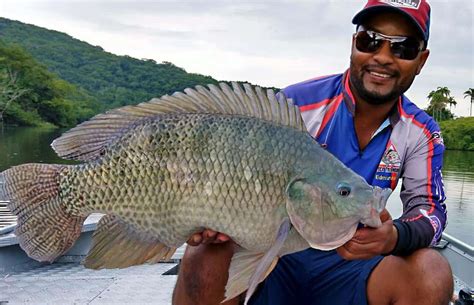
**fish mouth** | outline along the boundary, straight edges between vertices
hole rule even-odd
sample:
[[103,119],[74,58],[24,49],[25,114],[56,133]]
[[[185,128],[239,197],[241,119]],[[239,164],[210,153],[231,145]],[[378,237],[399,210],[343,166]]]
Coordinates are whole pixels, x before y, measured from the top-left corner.
[[375,203],[374,201],[373,206],[373,207],[378,213],[382,212],[386,205],[388,199],[392,192],[393,191],[389,188],[381,188],[377,186],[374,186]]
[[365,217],[360,222],[370,227],[377,228],[381,226],[382,224],[380,217],[380,213],[385,209],[386,204],[389,197],[392,192],[392,190],[388,188],[382,188],[375,186],[373,188],[373,196],[374,194],[373,200],[369,201],[368,205],[367,213]]

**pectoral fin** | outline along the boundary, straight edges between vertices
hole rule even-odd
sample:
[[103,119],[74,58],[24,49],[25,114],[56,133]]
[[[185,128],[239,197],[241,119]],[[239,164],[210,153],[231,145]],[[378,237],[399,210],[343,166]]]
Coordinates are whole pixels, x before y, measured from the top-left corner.
[[98,222],[98,227],[93,236],[93,244],[83,264],[88,268],[94,269],[109,268],[122,268],[145,263],[156,263],[162,259],[166,259],[172,256],[176,249],[163,244],[155,237],[149,233],[138,230],[118,217],[113,215],[106,215]]
[[[231,264],[229,270],[229,276],[228,281],[226,287],[225,296],[225,300],[222,302],[232,299],[236,297],[248,289],[250,279],[254,273],[260,261],[264,255],[263,253],[257,253],[248,251],[241,249],[236,252],[232,258]],[[275,265],[277,260],[275,259]]]
[[247,289],[245,304],[247,304],[249,299],[255,291],[259,283],[261,283],[270,273],[274,268],[279,258],[278,255],[283,246],[286,239],[291,228],[291,221],[286,217],[282,222],[273,245],[265,254],[246,251],[239,251],[234,254],[229,271],[229,277],[226,289],[225,300],[229,300],[239,295]]

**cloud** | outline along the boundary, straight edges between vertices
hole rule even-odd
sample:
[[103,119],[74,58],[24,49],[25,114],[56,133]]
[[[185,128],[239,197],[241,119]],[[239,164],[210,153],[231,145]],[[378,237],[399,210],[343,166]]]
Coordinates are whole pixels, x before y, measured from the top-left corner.
[[[351,24],[352,16],[364,6],[365,1],[348,0],[328,1],[317,0],[297,1],[232,1],[228,0],[149,1],[88,0],[84,1],[48,0],[1,0],[0,7],[2,16],[64,32],[116,54],[172,62],[191,72],[201,73],[225,80],[247,80],[261,85],[282,87],[292,83],[320,75],[342,72],[348,67],[351,37],[355,27]],[[407,94],[422,107],[426,107],[426,94],[439,86],[448,86],[458,100],[458,106],[455,111],[458,115],[468,115],[467,102],[463,101],[462,92],[474,86],[473,45],[473,1],[453,0],[431,0],[432,14],[430,48],[431,54],[426,67]]]

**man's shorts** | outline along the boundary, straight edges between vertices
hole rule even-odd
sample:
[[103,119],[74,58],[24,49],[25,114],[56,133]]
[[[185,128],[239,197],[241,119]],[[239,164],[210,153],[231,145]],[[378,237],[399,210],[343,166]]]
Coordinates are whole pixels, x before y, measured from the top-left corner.
[[372,271],[384,257],[380,256],[367,260],[360,260],[348,261],[341,258],[336,251],[323,251],[308,249],[303,251],[284,256],[279,261],[276,267],[258,289],[249,302],[252,305],[364,305],[368,304],[366,292],[367,279]]

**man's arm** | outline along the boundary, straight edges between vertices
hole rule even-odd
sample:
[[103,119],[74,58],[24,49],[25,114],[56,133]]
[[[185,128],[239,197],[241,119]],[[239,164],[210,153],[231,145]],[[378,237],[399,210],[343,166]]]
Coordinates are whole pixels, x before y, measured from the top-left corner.
[[395,248],[392,254],[399,255],[408,255],[418,249],[433,245],[440,239],[446,224],[446,208],[444,204],[445,197],[444,186],[441,170],[443,161],[444,145],[436,123],[432,123],[430,127],[433,132],[425,135],[420,139],[418,144],[405,161],[403,168],[402,176],[403,182],[400,196],[404,205],[403,213],[401,217],[393,222],[399,233],[399,239]]
[[175,289],[173,293],[172,305],[235,305],[240,304],[238,300],[234,299],[224,303],[221,303],[224,297],[225,286],[227,282],[229,265],[234,252],[235,244],[226,236],[222,234],[208,230],[206,230],[202,233],[196,234],[191,237],[188,242],[189,245],[186,250],[180,265],[179,273]]

